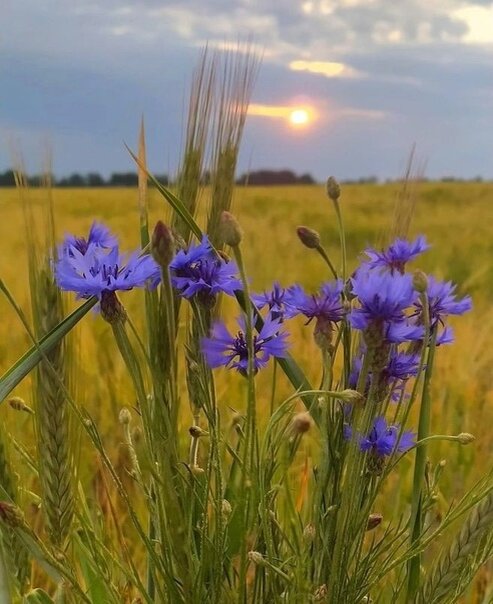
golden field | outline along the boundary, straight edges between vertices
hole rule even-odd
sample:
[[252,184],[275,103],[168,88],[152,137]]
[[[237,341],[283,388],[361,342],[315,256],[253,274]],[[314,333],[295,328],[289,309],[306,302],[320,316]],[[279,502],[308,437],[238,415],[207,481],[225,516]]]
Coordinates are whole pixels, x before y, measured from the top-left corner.
[[[440,505],[445,506],[491,467],[493,442],[493,305],[493,183],[423,183],[414,186],[417,203],[409,235],[424,233],[433,247],[416,263],[419,268],[458,283],[460,292],[472,294],[474,305],[472,313],[453,321],[457,343],[439,349],[438,369],[435,374],[432,431],[439,434],[474,433],[476,441],[467,447],[439,441],[430,445],[429,453],[434,464],[444,457],[447,461],[443,482],[445,497]],[[276,279],[286,286],[298,281],[308,288],[314,288],[329,275],[319,256],[301,245],[295,233],[296,226],[301,224],[317,229],[335,265],[339,265],[337,228],[333,211],[321,185],[300,187],[238,188],[235,194],[234,211],[245,231],[243,249],[254,292],[266,288]],[[110,329],[98,316],[91,313],[77,331],[76,398],[95,418],[110,445],[118,446],[121,441],[117,420],[120,407],[134,403],[132,390],[111,337]],[[61,189],[53,191],[58,235],[68,232],[85,235],[93,219],[105,221],[120,238],[122,250],[136,248],[139,238],[137,192],[131,189]],[[377,245],[387,240],[396,198],[402,187],[397,184],[344,186],[342,199],[350,263],[354,268],[359,253],[368,245]],[[1,276],[23,309],[29,313],[29,302],[25,235],[19,192],[3,188],[0,193],[0,236],[2,243]],[[0,373],[4,372],[30,345],[28,336],[6,300],[0,301]],[[295,321],[290,327],[294,356],[316,386],[319,379],[317,349],[312,342],[311,327]],[[228,408],[243,409],[242,378],[236,374],[218,371],[218,396],[227,414]],[[1,419],[22,441],[31,424],[31,417],[4,406]],[[270,367],[258,380],[260,414],[266,417],[270,403],[271,371]],[[142,298],[141,292],[131,292],[121,298],[137,327],[142,323]],[[156,190],[150,190],[151,221],[169,216],[168,208]],[[43,231],[42,209],[47,192],[33,189],[28,194],[35,211],[39,210],[39,232]],[[293,391],[286,380],[280,377],[276,398],[276,405]],[[14,392],[29,402],[29,385],[25,382]],[[191,418],[188,408],[184,406],[182,421],[185,436]],[[229,300],[223,304],[223,313],[233,317],[234,303]],[[204,192],[202,212],[206,210],[208,194]],[[71,309],[75,303],[68,294],[67,301]]]

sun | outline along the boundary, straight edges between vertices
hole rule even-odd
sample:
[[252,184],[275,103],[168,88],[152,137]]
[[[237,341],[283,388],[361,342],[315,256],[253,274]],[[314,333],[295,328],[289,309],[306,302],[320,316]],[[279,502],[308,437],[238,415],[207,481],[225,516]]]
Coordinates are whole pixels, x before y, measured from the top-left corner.
[[292,110],[289,114],[288,118],[290,123],[294,127],[300,127],[308,125],[311,119],[310,113],[307,109],[301,108],[297,108]]

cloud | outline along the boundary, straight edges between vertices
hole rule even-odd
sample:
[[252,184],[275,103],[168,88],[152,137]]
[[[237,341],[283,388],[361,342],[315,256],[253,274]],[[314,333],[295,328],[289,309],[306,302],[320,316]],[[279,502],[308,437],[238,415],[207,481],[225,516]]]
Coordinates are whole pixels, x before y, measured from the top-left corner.
[[294,60],[289,63],[289,69],[296,71],[306,71],[310,73],[322,75],[329,78],[338,77],[355,77],[360,75],[356,70],[345,64],[340,62],[317,61],[299,60]]
[[467,25],[467,30],[460,39],[464,42],[474,44],[493,44],[493,6],[477,6],[470,4],[454,11],[453,16]]

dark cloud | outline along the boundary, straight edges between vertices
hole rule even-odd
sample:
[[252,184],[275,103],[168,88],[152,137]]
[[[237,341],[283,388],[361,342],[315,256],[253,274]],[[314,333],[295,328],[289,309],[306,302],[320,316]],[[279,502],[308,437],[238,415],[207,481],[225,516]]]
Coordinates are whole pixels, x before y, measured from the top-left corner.
[[[474,21],[468,21],[469,12],[490,10],[493,3],[480,0],[408,0],[404,3],[385,0],[242,0],[141,0],[136,4],[125,0],[81,0],[74,4],[59,0],[7,1],[0,38],[3,66],[1,73],[2,101],[1,133],[3,138],[19,132],[27,149],[34,149],[34,140],[47,133],[54,141],[57,172],[76,170],[129,168],[121,140],[133,140],[141,113],[153,127],[150,137],[150,157],[155,156],[159,171],[174,167],[180,146],[184,98],[200,46],[207,41],[211,46],[252,38],[265,53],[254,97],[255,102],[277,104],[312,102],[320,111],[320,119],[303,137],[285,129],[279,122],[253,117],[248,120],[242,166],[292,166],[324,177],[328,163],[343,177],[372,173],[386,175],[399,173],[413,141],[430,155],[429,173],[493,174],[488,159],[493,153],[493,145],[486,133],[491,127],[492,76],[491,71],[492,45],[465,43],[474,38]],[[352,77],[327,78],[322,75],[288,69],[290,61],[338,61],[352,67]],[[9,164],[8,144],[0,148],[0,169]],[[447,144],[446,139],[460,140],[460,146]]]

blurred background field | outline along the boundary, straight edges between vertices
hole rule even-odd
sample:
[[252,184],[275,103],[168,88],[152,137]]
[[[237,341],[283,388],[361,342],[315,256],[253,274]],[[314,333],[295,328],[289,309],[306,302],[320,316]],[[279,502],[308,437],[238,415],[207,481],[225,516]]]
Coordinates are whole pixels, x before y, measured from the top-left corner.
[[[475,444],[467,447],[445,442],[432,443],[429,452],[434,465],[443,458],[448,460],[442,483],[448,498],[439,502],[438,510],[445,510],[453,497],[458,496],[489,469],[493,440],[493,346],[493,309],[491,303],[493,292],[493,183],[433,183],[413,183],[411,195],[416,202],[409,235],[425,234],[432,247],[419,261],[418,268],[458,283],[460,293],[472,294],[475,309],[452,323],[456,336],[456,344],[440,348],[434,382],[432,431],[444,434],[470,432],[476,436]],[[304,225],[317,229],[335,264],[339,265],[337,232],[335,218],[322,185],[293,187],[241,187],[235,191],[233,210],[245,230],[244,253],[254,292],[269,288],[275,279],[285,286],[297,282],[314,289],[330,276],[319,256],[301,245],[295,233],[296,226]],[[115,455],[121,450],[121,436],[117,418],[121,407],[134,404],[134,395],[107,324],[92,312],[79,326],[76,333],[78,363],[75,382],[78,403],[88,409],[100,427],[109,450]],[[59,239],[66,233],[85,235],[93,219],[104,221],[120,238],[122,251],[138,247],[139,235],[136,189],[56,189],[52,191]],[[402,191],[402,184],[350,185],[343,187],[342,199],[350,262],[355,266],[358,255],[367,246],[384,245],[389,239],[395,202]],[[18,190],[4,190],[0,202],[0,236],[2,243],[1,275],[24,311],[29,314],[28,281],[25,233]],[[28,335],[3,297],[0,304],[0,372],[4,372],[30,345]],[[319,382],[317,349],[312,341],[312,326],[306,326],[300,321],[290,321],[289,328],[296,345],[291,352],[315,385]],[[243,380],[236,372],[217,371],[218,398],[227,418],[229,407],[242,411],[244,405]],[[29,446],[32,418],[5,405],[1,409],[2,421],[9,431]],[[258,377],[260,422],[267,420],[271,403],[272,366]],[[143,321],[143,292],[122,293],[121,298],[137,326]],[[150,189],[150,223],[168,216],[167,206],[157,191]],[[25,192],[41,220],[47,190],[34,189]],[[403,481],[407,484],[405,460],[401,473],[395,475],[389,485],[394,497],[408,497],[408,489],[398,488]],[[293,389],[279,374],[274,404],[279,404]],[[185,405],[180,418],[185,441],[192,419],[189,409]],[[229,323],[236,312],[233,300],[223,301],[223,311]],[[30,391],[27,379],[15,392],[29,403]],[[203,223],[209,195],[206,189],[202,194],[199,224]],[[94,467],[84,462],[85,480],[92,481]],[[73,308],[76,303],[68,294],[66,307]],[[84,458],[85,445],[82,441],[81,451]]]

